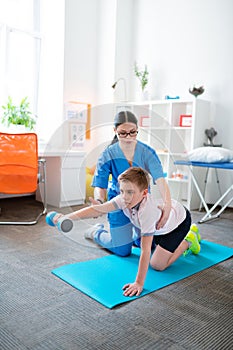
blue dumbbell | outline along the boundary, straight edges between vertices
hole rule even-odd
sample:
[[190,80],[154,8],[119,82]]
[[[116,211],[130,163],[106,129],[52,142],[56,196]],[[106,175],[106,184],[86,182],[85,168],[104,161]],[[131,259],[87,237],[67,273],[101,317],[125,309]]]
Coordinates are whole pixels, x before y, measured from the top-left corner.
[[72,230],[73,226],[73,222],[72,220],[65,217],[61,217],[58,221],[56,225],[54,224],[53,219],[57,212],[54,211],[50,212],[46,215],[46,223],[51,226],[56,226],[60,232],[66,233]]

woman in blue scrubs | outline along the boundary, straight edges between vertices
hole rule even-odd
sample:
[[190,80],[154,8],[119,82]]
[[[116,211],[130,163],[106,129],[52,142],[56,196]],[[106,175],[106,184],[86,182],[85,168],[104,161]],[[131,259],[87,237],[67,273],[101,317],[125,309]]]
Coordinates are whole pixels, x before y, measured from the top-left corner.
[[[164,178],[162,166],[160,161],[154,149],[147,145],[137,140],[138,128],[138,122],[136,116],[129,111],[121,111],[114,117],[114,126],[115,136],[111,144],[103,151],[98,160],[92,184],[94,188],[94,199],[90,199],[93,204],[103,203],[107,197],[108,201],[119,194],[119,188],[117,179],[120,174],[131,166],[141,167],[148,171],[153,180],[153,183],[157,185],[164,203],[162,209],[163,214],[157,225],[157,229],[163,227],[169,216],[171,205],[171,200],[169,188]],[[108,219],[110,228],[110,232],[107,231],[103,224],[95,224],[85,235],[86,238],[93,238],[96,243],[114,253],[120,256],[127,256],[131,254],[132,245],[137,243],[137,233],[128,219],[124,214],[122,210],[118,210],[108,214]],[[109,175],[113,178],[109,181]]]

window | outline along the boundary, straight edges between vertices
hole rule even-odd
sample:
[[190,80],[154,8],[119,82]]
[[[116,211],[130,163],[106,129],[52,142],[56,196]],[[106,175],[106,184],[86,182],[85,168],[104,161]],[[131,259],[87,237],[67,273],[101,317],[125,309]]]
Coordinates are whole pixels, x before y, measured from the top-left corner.
[[[0,110],[2,105],[6,103],[8,96],[12,96],[13,102],[18,103],[23,98],[27,96],[32,112],[38,116],[37,120],[36,131],[41,140],[48,142],[56,129],[63,123],[63,85],[64,63],[64,43],[65,21],[65,0],[0,0]],[[2,123],[0,127],[2,130]]]
[[0,0],[0,95],[1,107],[7,100],[8,96],[11,96],[14,103],[18,104],[22,99],[27,96],[33,113],[37,114],[38,104],[39,77],[40,67],[40,58],[41,38],[39,30],[40,10],[40,0]]

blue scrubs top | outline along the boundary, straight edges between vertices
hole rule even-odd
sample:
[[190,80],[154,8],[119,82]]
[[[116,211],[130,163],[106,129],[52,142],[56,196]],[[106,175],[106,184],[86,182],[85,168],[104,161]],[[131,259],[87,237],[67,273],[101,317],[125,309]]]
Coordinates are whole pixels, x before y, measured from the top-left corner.
[[[108,201],[120,193],[117,179],[120,174],[124,171],[130,167],[130,165],[120,147],[118,141],[112,145],[108,146],[103,152],[99,158],[97,164],[95,173],[93,178],[92,185],[94,187],[98,187],[108,189]],[[140,167],[146,170],[151,175],[153,179],[154,184],[158,178],[164,177],[164,175],[161,163],[154,149],[147,145],[137,140],[132,166]],[[112,175],[112,179],[109,183],[109,177],[110,173]]]

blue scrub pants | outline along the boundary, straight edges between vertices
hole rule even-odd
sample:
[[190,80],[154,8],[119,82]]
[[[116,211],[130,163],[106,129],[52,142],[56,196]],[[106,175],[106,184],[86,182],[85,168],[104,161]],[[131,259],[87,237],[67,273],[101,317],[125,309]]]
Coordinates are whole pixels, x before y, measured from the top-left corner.
[[94,241],[101,246],[106,249],[117,255],[124,257],[130,255],[134,241],[137,241],[137,245],[140,243],[135,235],[136,231],[128,218],[124,214],[122,210],[118,210],[108,214],[108,218],[110,226],[110,233],[103,228],[96,231],[94,235]]

